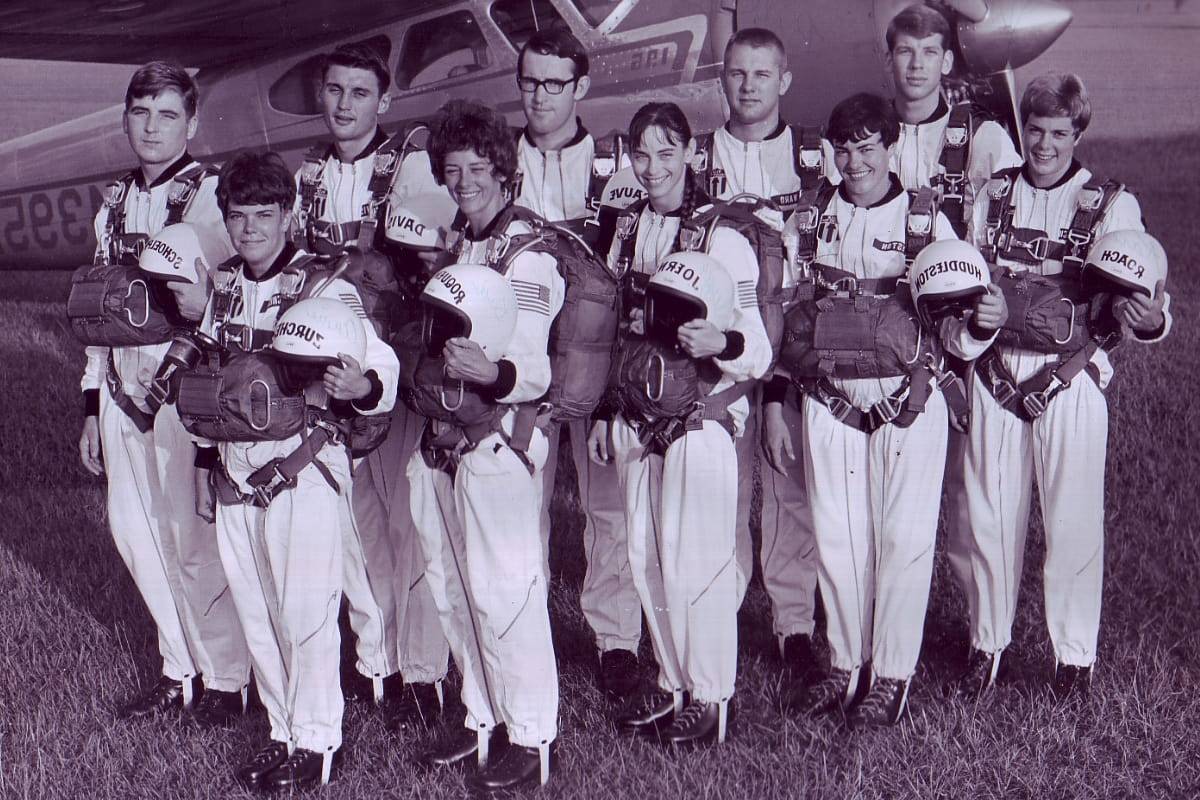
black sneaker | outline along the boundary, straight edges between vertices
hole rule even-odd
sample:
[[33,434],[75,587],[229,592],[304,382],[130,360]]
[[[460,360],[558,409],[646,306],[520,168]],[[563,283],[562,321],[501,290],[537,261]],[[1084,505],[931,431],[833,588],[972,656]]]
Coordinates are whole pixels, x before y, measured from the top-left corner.
[[[632,703],[614,718],[618,732],[624,735],[654,734],[670,725],[675,718],[675,699],[672,693],[658,691],[643,695],[638,701]],[[686,705],[687,697],[685,693],[683,701]]]
[[681,713],[676,715],[671,725],[664,730],[662,737],[665,743],[678,747],[689,747],[704,744],[723,743],[728,736],[728,717],[722,721],[722,713],[730,714],[732,706],[728,702],[722,710],[722,704],[715,702],[707,703],[693,700]]
[[633,652],[623,649],[613,649],[601,653],[598,674],[598,686],[610,701],[624,700],[633,695],[638,686],[638,659]]
[[258,748],[253,754],[235,770],[235,778],[239,784],[253,790],[259,790],[263,788],[263,781],[264,777],[287,760],[289,754],[287,743],[273,740],[269,740]]
[[268,791],[279,791],[306,788],[325,784],[332,780],[341,765],[341,750],[330,752],[318,752],[297,747],[286,760],[262,778],[261,787]]
[[[845,707],[852,701],[851,672],[833,668],[825,676],[805,687],[799,685],[785,700],[785,708],[807,716],[819,716]],[[865,671],[864,667],[860,675]]]
[[876,677],[865,698],[847,712],[846,718],[847,726],[853,730],[865,730],[895,725],[906,710],[909,682],[904,680]]
[[[117,711],[117,717],[124,720],[139,718],[186,708],[184,685],[182,681],[177,681],[163,676],[154,685],[123,704]],[[189,700],[193,700],[203,692],[202,681],[196,677],[188,679],[191,683]]]
[[782,656],[784,667],[792,672],[793,676],[803,679],[812,671],[816,660],[811,636],[807,634],[793,634],[785,637],[782,647]]
[[493,761],[503,756],[509,745],[506,726],[498,723],[492,730],[487,740],[488,750],[486,758],[481,758],[479,754],[480,735],[476,731],[464,728],[460,728],[451,736],[434,748],[421,755],[418,759],[419,766],[427,770],[436,770],[471,766],[481,762]]
[[956,680],[955,690],[957,695],[966,699],[977,699],[993,686],[999,674],[1003,651],[991,653],[971,647],[969,652],[966,666],[962,674]]
[[552,760],[551,753],[552,745],[544,748],[523,746],[511,744],[499,758],[490,758],[487,766],[467,778],[467,786],[473,790],[484,794],[509,790],[536,784],[545,784],[549,779]]
[[441,683],[408,683],[398,692],[399,696],[393,696],[385,706],[384,711],[386,719],[385,726],[390,732],[402,733],[426,729],[434,726],[440,721],[444,707]]
[[193,718],[197,723],[207,726],[225,726],[237,719],[245,712],[244,691],[229,692],[211,689],[206,689],[200,699],[195,705],[193,711]]

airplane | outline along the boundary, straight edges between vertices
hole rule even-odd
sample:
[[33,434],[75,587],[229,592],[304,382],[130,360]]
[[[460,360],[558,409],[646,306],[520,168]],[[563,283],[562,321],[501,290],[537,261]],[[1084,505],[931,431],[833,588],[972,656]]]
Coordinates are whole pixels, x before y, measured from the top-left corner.
[[[736,27],[762,26],[777,32],[785,42],[794,79],[782,111],[789,122],[821,126],[835,102],[859,90],[890,94],[884,38],[887,23],[909,0],[737,0],[735,13],[727,0],[407,0],[403,3],[356,0],[280,4],[275,0],[58,0],[52,4],[20,0],[0,10],[0,57],[135,64],[164,57],[194,68],[201,90],[199,130],[189,149],[197,159],[220,162],[245,148],[277,150],[296,167],[304,150],[326,136],[316,92],[321,54],[344,42],[367,42],[384,55],[393,74],[392,106],[381,122],[387,131],[426,117],[454,97],[484,98],[516,124],[523,124],[515,76],[519,47],[537,28],[565,24],[590,52],[592,85],[579,110],[585,125],[597,134],[625,128],[635,109],[652,100],[676,101],[687,113],[695,131],[714,129],[726,120],[719,77],[724,46]],[[91,261],[94,245],[92,219],[101,205],[106,184],[136,165],[120,125],[124,105],[109,108],[0,144],[0,269],[72,268]],[[1072,13],[1054,0],[936,0],[955,25],[956,80],[976,101],[989,106],[1017,138],[1014,71],[1046,50],[1069,25]]]

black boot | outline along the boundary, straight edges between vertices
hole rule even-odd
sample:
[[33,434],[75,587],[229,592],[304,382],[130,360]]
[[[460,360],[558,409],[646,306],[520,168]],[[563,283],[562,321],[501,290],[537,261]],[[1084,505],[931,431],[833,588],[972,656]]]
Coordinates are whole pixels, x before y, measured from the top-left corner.
[[252,790],[259,790],[263,788],[263,778],[273,770],[288,759],[288,743],[271,740],[260,747],[242,764],[235,771],[235,778],[238,783]]
[[544,745],[540,747],[528,747],[511,744],[501,758],[492,758],[484,769],[468,777],[467,782],[469,788],[482,793],[498,792],[533,784],[544,784],[549,780],[551,763],[551,745]]
[[[632,704],[625,710],[617,715],[614,720],[618,732],[624,735],[649,734],[657,733],[672,723],[676,711],[675,696],[670,693],[658,691],[641,696],[640,700]],[[681,703],[687,703],[687,697],[684,692]]]
[[727,737],[727,730],[729,703],[712,702],[708,703],[693,700],[682,712],[676,715],[673,722],[663,733],[663,741],[671,746],[686,747],[724,742]]
[[198,723],[205,726],[225,726],[237,719],[245,712],[245,690],[229,692],[211,689],[206,689],[200,699],[195,705],[193,711],[193,719]]
[[986,652],[972,647],[969,652],[965,669],[956,682],[956,694],[965,699],[975,699],[981,696],[994,685],[1000,670],[1003,651],[992,653]]
[[1090,691],[1092,672],[1090,667],[1084,667],[1061,664],[1057,664],[1051,688],[1054,696],[1059,702],[1074,699],[1086,699]]
[[116,713],[119,719],[132,719],[184,708],[202,692],[202,683],[198,677],[188,679],[190,686],[185,703],[185,687],[183,682],[173,680],[164,676],[157,681],[155,685],[123,704]]
[[871,687],[863,701],[851,709],[846,716],[847,726],[853,730],[865,730],[895,725],[907,709],[909,681],[876,677]]
[[384,710],[386,721],[385,726],[388,731],[401,733],[427,729],[439,722],[444,706],[444,699],[442,695],[443,683],[407,683],[399,692],[399,696],[390,699]]
[[293,789],[302,789],[328,783],[341,766],[341,750],[330,752],[318,752],[297,747],[288,758],[262,779],[262,788],[268,791],[277,791]]
[[638,658],[633,652],[623,649],[614,649],[603,652],[600,656],[598,675],[598,685],[609,701],[620,701],[632,696],[638,686]]
[[461,729],[438,747],[425,753],[418,759],[421,766],[430,769],[453,768],[478,764],[483,765],[500,757],[509,746],[506,725],[499,724],[486,736],[487,752],[486,757],[480,755],[481,733],[467,729]]

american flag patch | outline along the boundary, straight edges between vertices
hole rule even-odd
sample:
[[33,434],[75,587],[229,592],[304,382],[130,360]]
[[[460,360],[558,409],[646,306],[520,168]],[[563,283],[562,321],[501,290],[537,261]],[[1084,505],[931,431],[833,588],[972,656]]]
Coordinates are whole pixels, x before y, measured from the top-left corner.
[[341,301],[355,312],[361,319],[367,319],[366,313],[360,298],[356,295],[352,293],[339,293],[338,296]]
[[745,309],[755,307],[757,303],[756,281],[737,281],[737,289],[738,307]]
[[515,279],[511,279],[510,283],[518,300],[518,308],[548,316],[550,315],[550,291],[548,287],[537,283]]

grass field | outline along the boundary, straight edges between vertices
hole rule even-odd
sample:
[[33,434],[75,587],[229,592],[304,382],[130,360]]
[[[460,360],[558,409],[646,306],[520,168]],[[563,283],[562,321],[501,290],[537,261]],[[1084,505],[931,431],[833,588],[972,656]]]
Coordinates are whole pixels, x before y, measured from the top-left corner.
[[[562,684],[560,767],[542,796],[560,798],[738,798],[742,797],[911,798],[1182,798],[1200,796],[1200,697],[1197,693],[1200,546],[1196,492],[1200,381],[1192,369],[1200,338],[1194,319],[1200,292],[1189,258],[1200,241],[1192,232],[1200,185],[1178,182],[1182,176],[1200,176],[1200,136],[1137,143],[1085,142],[1080,152],[1097,170],[1128,179],[1139,193],[1148,219],[1172,257],[1174,334],[1159,347],[1126,347],[1115,357],[1118,375],[1108,394],[1112,419],[1108,469],[1105,609],[1092,703],[1079,709],[1046,703],[1045,686],[1053,661],[1042,617],[1040,526],[1033,532],[1013,652],[1017,656],[1013,679],[976,705],[948,699],[942,693],[961,663],[966,641],[963,605],[939,554],[921,664],[913,688],[913,719],[894,730],[852,737],[832,720],[802,721],[780,714],[778,673],[763,590],[756,583],[742,612],[737,727],[727,746],[679,756],[617,737],[606,724],[608,709],[592,685],[592,645],[576,600],[582,575],[581,518],[568,492],[557,495],[552,608]],[[202,731],[171,718],[126,725],[113,719],[114,701],[155,677],[159,665],[151,622],[111,543],[104,517],[101,483],[82,472],[76,453],[82,351],[64,327],[65,275],[0,274],[0,425],[0,798],[203,798],[248,796],[231,782],[230,769],[266,731],[261,715],[250,716],[231,732]],[[410,761],[426,743],[389,737],[377,716],[356,705],[348,709],[345,729],[351,762],[323,798],[457,797],[465,791],[460,777],[432,779],[413,770]]]

